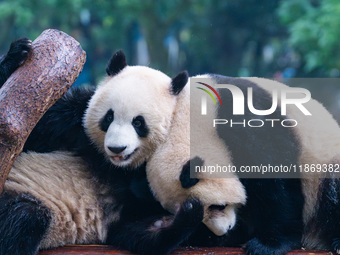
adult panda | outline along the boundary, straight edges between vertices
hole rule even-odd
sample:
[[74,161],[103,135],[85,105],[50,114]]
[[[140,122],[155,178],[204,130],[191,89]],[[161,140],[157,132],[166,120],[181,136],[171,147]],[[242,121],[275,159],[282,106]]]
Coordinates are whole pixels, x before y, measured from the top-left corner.
[[[127,66],[124,54],[119,50],[110,60],[106,70],[108,75],[97,89],[75,89],[58,101],[43,117],[33,131],[24,149],[29,152],[20,154],[11,171],[0,198],[0,254],[35,254],[39,248],[49,248],[67,244],[107,243],[143,254],[160,254],[167,253],[193,232],[203,218],[203,208],[199,201],[190,199],[183,203],[175,216],[169,215],[153,198],[147,185],[145,170],[145,162],[158,145],[166,140],[177,98],[189,78],[185,71],[172,79],[158,71],[147,67],[135,66]],[[31,42],[25,41],[18,54],[24,58],[11,57],[12,47],[0,66],[5,78],[26,58],[26,50]],[[167,220],[167,227],[157,225],[160,220]],[[54,152],[61,149],[72,151],[72,155],[64,152]],[[39,155],[31,150],[45,153]]]
[[[247,202],[244,202],[245,195],[231,174],[224,179],[213,178],[207,173],[197,173],[194,178],[190,178],[190,165],[207,167],[213,165],[228,166],[249,166],[270,165],[274,166],[334,163],[340,148],[340,130],[338,124],[324,107],[315,100],[310,100],[305,106],[313,115],[307,117],[292,105],[287,105],[287,116],[281,116],[280,108],[266,118],[278,120],[295,119],[299,125],[294,128],[285,128],[281,126],[274,128],[264,126],[260,128],[219,126],[215,129],[212,124],[214,119],[235,119],[232,113],[233,105],[232,95],[229,90],[219,89],[218,91],[224,106],[217,109],[212,100],[207,102],[207,116],[201,117],[201,90],[191,89],[191,96],[187,87],[179,98],[168,140],[158,148],[147,164],[147,176],[154,194],[164,207],[173,213],[175,208],[186,199],[193,196],[201,200],[204,206],[204,223],[215,235],[203,227],[190,238],[189,244],[230,246],[244,245],[249,254],[284,254],[294,248],[304,247],[310,249],[330,249],[339,252],[340,220],[339,200],[340,192],[339,175],[329,179],[322,175],[303,173],[300,179],[240,179],[246,190]],[[245,95],[249,87],[253,89],[253,102],[255,109],[266,110],[271,108],[273,89],[288,89],[285,85],[271,80],[259,78],[234,78],[212,75],[193,77],[209,79],[207,84],[223,84],[236,85]],[[258,116],[246,111],[244,116],[235,120],[241,124],[243,119],[264,119],[264,116]],[[191,130],[188,126],[191,117]]]

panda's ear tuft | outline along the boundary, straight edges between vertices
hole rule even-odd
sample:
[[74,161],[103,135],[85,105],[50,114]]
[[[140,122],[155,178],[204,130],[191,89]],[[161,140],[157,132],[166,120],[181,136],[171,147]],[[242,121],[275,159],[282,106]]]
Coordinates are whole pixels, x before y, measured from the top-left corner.
[[187,83],[188,82],[189,76],[187,71],[183,71],[173,78],[171,84],[171,88],[170,90],[172,95],[178,95],[180,93]]
[[119,51],[115,52],[109,61],[106,68],[106,71],[109,76],[113,76],[117,74],[127,66],[126,59],[124,52],[121,50],[117,50]]

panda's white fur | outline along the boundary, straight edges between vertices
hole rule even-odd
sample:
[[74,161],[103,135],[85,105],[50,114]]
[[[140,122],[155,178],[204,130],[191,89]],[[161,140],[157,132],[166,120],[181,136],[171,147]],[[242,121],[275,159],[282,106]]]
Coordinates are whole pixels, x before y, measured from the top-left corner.
[[[205,166],[210,164],[229,165],[232,161],[228,149],[220,142],[215,130],[211,125],[212,121],[207,120],[193,123],[200,123],[200,127],[192,126],[191,131],[194,132],[200,130],[200,139],[192,139],[190,147],[190,122],[189,85],[179,99],[177,104],[173,122],[167,142],[160,146],[147,164],[147,172],[150,185],[156,197],[165,208],[173,212],[177,204],[192,196],[199,198],[205,206],[205,217],[204,222],[208,228],[218,235],[224,234],[229,230],[227,226],[234,222],[237,214],[236,208],[245,203],[246,197],[243,187],[237,179],[230,178],[222,179],[206,179],[202,173],[196,176],[200,182],[189,188],[183,188],[180,181],[180,177],[182,169],[192,155],[197,155],[204,159]],[[299,146],[298,164],[327,164],[339,161],[340,141],[340,130],[339,126],[332,116],[318,101],[311,99],[305,106],[312,114],[312,116],[306,116],[294,105],[287,105],[288,118],[297,120],[299,126],[293,129],[298,140]],[[318,206],[320,202],[321,184],[326,174],[310,173],[303,173],[301,177],[303,195],[305,200],[303,208],[303,215],[304,231],[302,239],[302,246],[309,249],[332,249],[329,244],[330,240],[323,240],[318,231],[313,224],[321,219],[316,219]],[[251,82],[272,95],[272,89],[288,88],[283,84],[269,79],[250,77],[252,78],[242,78]],[[239,206],[227,206],[222,213],[209,215],[209,205],[225,205],[234,203]],[[211,112],[217,108],[208,100],[208,115],[215,119],[215,113]],[[200,108],[194,99],[191,105],[193,111]],[[210,74],[198,77],[214,79]],[[339,203],[338,196],[329,199],[338,200],[333,203]],[[199,90],[192,90],[193,94]],[[190,148],[195,150],[190,153]]]
[[[181,188],[180,175],[183,167],[190,159],[190,155],[195,155],[205,159],[204,165],[212,165],[218,163],[221,165],[227,165],[231,163],[228,157],[229,153],[219,138],[215,130],[206,122],[201,124],[205,126],[197,126],[191,127],[192,132],[199,132],[198,128],[205,130],[206,136],[201,136],[201,139],[195,145],[191,144],[196,150],[190,152],[190,86],[188,83],[178,97],[171,128],[166,142],[160,145],[147,163],[147,176],[155,196],[161,203],[163,207],[174,213],[179,205],[185,201],[188,197],[194,197],[199,199],[204,205],[204,224],[213,232],[217,235],[223,235],[233,228],[236,222],[236,213],[238,207],[245,204],[246,200],[246,194],[243,186],[235,175],[230,174],[229,178],[212,178],[206,173],[201,173],[196,176],[201,180],[197,184],[190,188],[186,189]],[[219,205],[223,206],[228,205],[222,210],[211,210],[209,207],[213,205]],[[212,112],[213,107],[207,108]],[[199,107],[193,107],[194,110]],[[196,140],[192,140],[191,142],[196,142]]]
[[[135,167],[147,160],[150,155],[160,143],[164,142],[167,135],[176,101],[176,96],[170,94],[170,89],[171,79],[162,72],[147,67],[139,66],[127,66],[115,76],[106,78],[100,85],[91,99],[84,118],[84,122],[87,133],[93,142],[107,157],[114,164],[121,166],[128,166]],[[139,115],[144,117],[150,131],[147,138],[139,138],[131,124],[134,117]],[[114,120],[105,134],[100,128],[99,125],[101,119],[110,108],[114,111]],[[120,155],[125,156],[132,155],[129,159],[122,161],[114,160],[115,154],[108,149],[108,147],[127,147]]]
[[15,162],[5,183],[4,192],[15,194],[29,193],[51,211],[51,220],[48,230],[40,244],[40,249],[52,248],[69,244],[82,244],[101,243],[105,241],[107,236],[108,226],[119,219],[120,206],[117,207],[116,199],[113,195],[110,188],[96,179],[90,171],[82,159],[66,152],[57,152],[40,154],[31,152],[29,153],[22,153]]

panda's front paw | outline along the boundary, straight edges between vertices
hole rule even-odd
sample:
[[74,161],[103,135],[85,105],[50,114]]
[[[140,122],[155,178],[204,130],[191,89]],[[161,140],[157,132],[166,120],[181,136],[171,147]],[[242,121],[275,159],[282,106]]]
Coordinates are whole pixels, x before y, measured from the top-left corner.
[[257,238],[254,238],[247,242],[246,247],[246,254],[249,255],[284,255],[288,253],[288,252],[292,250],[292,246],[287,243],[281,242],[277,240],[271,239],[266,240],[266,242],[261,241]]
[[204,212],[204,208],[200,200],[194,198],[190,198],[185,201],[181,206],[175,217],[175,222],[184,225],[193,227],[198,225],[203,219]]
[[12,65],[13,69],[15,69],[24,63],[28,57],[30,50],[31,52],[32,46],[32,41],[27,38],[21,38],[11,43],[10,48],[6,56],[6,61],[7,61]]

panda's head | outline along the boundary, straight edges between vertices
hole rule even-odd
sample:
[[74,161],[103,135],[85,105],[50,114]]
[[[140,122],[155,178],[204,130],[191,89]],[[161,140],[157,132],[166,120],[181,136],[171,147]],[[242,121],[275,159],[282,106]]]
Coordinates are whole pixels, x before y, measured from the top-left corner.
[[125,56],[122,51],[118,51],[112,57],[109,62],[106,70],[108,75],[99,86],[90,101],[84,119],[84,125],[87,133],[92,141],[96,146],[114,165],[121,166],[130,166],[135,167],[144,162],[152,153],[159,144],[165,141],[170,125],[176,101],[176,97],[187,83],[188,77],[187,72],[182,72],[172,79],[163,73],[159,71],[143,66],[127,66]]
[[[232,174],[228,176],[224,173],[224,178],[212,178],[207,174],[198,174],[196,179],[190,176],[190,164],[192,167],[199,166],[204,168],[210,165],[209,159],[203,160],[202,155],[195,157],[188,161],[178,169],[179,176],[172,176],[169,172],[164,174],[160,173],[158,177],[148,174],[148,178],[156,198],[161,202],[162,206],[171,212],[174,213],[185,200],[191,197],[199,199],[202,203],[204,208],[204,215],[203,222],[216,236],[221,236],[226,234],[236,226],[238,209],[246,203],[246,192],[244,187],[237,176]],[[162,172],[170,169],[166,167],[162,168]],[[152,161],[147,165],[153,167]],[[175,165],[167,162],[172,168]],[[155,184],[156,181],[160,184]]]
[[[237,221],[238,209],[246,203],[246,192],[244,187],[237,176],[231,175],[227,178],[211,178],[205,174],[199,175],[195,178],[190,178],[190,166],[196,165],[206,167],[210,164],[209,159],[203,160],[203,155],[199,155],[184,163],[180,163],[179,160],[171,163],[174,158],[170,156],[169,160],[165,159],[165,162],[155,161],[154,155],[148,163],[147,168],[148,179],[154,195],[164,208],[175,214],[180,205],[189,198],[197,198],[202,202],[204,209],[204,215],[203,222],[215,235],[220,236],[227,234],[235,227]],[[161,170],[156,172],[154,166]],[[163,160],[163,158],[157,160]]]
[[[204,207],[204,217],[203,222],[215,235],[220,236],[226,234],[235,227],[237,219],[237,212],[239,208],[246,203],[246,193],[244,187],[236,175],[232,174],[224,174],[223,178],[212,178],[206,173],[196,175],[197,178],[190,176],[190,166],[195,169],[196,166],[205,168],[211,165],[211,159],[215,160],[213,156],[202,153],[198,156],[196,156],[187,162],[183,167],[179,176],[180,186],[177,186],[179,193],[188,193],[192,197],[198,198],[202,203]],[[206,160],[202,159],[207,156]]]

